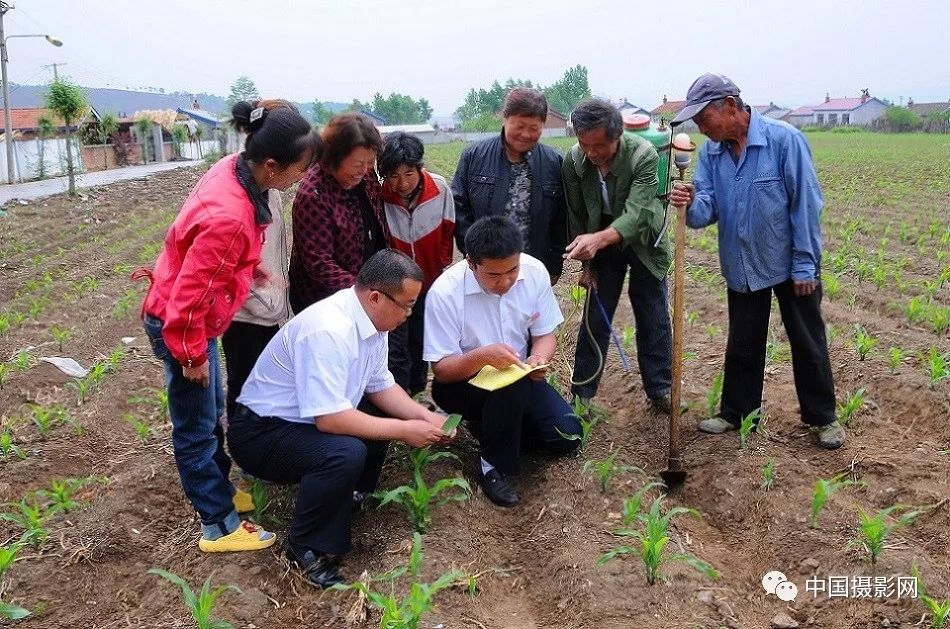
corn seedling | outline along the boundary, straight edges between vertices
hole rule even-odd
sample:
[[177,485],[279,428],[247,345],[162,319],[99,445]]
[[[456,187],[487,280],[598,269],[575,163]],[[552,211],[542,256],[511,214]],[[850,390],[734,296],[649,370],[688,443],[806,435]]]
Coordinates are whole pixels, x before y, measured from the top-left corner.
[[5,429],[0,435],[0,459],[6,462],[15,457],[22,460],[26,458],[26,455],[20,447],[14,443],[12,434],[9,429]]
[[31,614],[31,611],[11,603],[0,601],[0,618],[16,621],[25,618]]
[[910,298],[904,309],[905,314],[909,323],[913,324],[921,320],[925,316],[926,305],[923,299],[918,296],[915,296]]
[[59,351],[62,352],[64,343],[69,340],[72,334],[72,330],[61,328],[56,325],[52,325],[50,329],[50,333],[53,339],[58,345]]
[[[926,510],[909,510],[909,506],[895,505],[887,508],[879,510],[875,515],[870,515],[862,508],[858,506],[859,518],[858,536],[851,543],[863,546],[869,554],[872,565],[876,565],[877,560],[884,548],[884,542],[893,530],[908,526]],[[896,518],[891,515],[899,511],[906,511]]]
[[853,418],[863,406],[865,402],[865,389],[860,388],[849,395],[843,402],[838,404],[836,414],[838,422],[843,425],[848,426]]
[[663,504],[664,495],[660,494],[651,504],[649,511],[645,513],[641,512],[636,515],[633,521],[621,528],[614,531],[615,536],[632,537],[640,543],[638,548],[624,545],[614,547],[599,557],[597,561],[598,565],[602,565],[617,557],[629,554],[639,555],[644,565],[648,584],[655,584],[664,563],[670,561],[682,561],[711,579],[718,579],[718,572],[712,566],[689,553],[665,553],[664,551],[670,540],[669,533],[669,525],[673,518],[682,515],[700,516],[697,510],[684,507],[676,507],[663,511]]
[[[420,570],[423,557],[422,544],[422,537],[417,531],[413,536],[413,541],[408,564],[388,572],[375,578],[348,584],[335,584],[331,589],[343,591],[355,590],[361,593],[369,603],[381,611],[379,629],[417,629],[420,625],[421,618],[433,609],[433,599],[437,593],[467,579],[469,586],[469,592],[473,594],[475,590],[475,581],[473,577],[460,571],[452,571],[444,574],[431,583],[425,583],[420,581]],[[406,596],[401,598],[396,592],[396,581],[404,575],[408,575],[413,581]],[[373,582],[389,582],[389,594],[373,589]]]
[[643,500],[647,493],[655,489],[666,488],[663,483],[654,481],[646,484],[639,489],[634,494],[623,499],[621,511],[623,527],[628,527],[635,522],[641,513]]
[[950,618],[950,599],[944,601],[940,601],[932,597],[927,593],[925,585],[921,577],[919,568],[914,560],[909,574],[917,581],[919,593],[918,598],[925,606],[931,615],[930,624],[931,629],[943,629]]
[[132,413],[127,413],[122,417],[131,424],[143,445],[147,443],[151,433],[151,428],[147,422],[137,417]]
[[590,439],[594,427],[599,423],[601,415],[599,411],[595,409],[592,404],[585,403],[581,397],[578,396],[574,398],[572,406],[574,411],[572,415],[578,420],[581,428],[581,434],[568,434],[555,427],[558,434],[563,438],[570,441],[581,441],[577,451],[583,452]]
[[32,358],[28,350],[20,350],[11,360],[9,364],[14,369],[22,372],[28,370],[32,364]]
[[810,521],[812,527],[816,527],[818,518],[830,497],[836,493],[842,488],[855,485],[855,481],[844,478],[840,475],[829,479],[818,479],[814,487],[811,505],[811,510]]
[[45,407],[40,405],[33,405],[31,411],[32,421],[37,427],[41,439],[46,439],[54,426],[73,420],[65,408],[58,404],[49,407]]
[[891,373],[894,373],[898,367],[902,365],[905,356],[903,350],[898,347],[890,347],[888,355],[888,363]]
[[840,328],[832,324],[826,324],[826,331],[827,343],[830,347],[840,334]]
[[689,326],[692,327],[698,322],[699,318],[699,313],[694,311],[692,312],[688,312],[686,317],[686,321]]
[[774,485],[776,477],[775,466],[775,459],[770,458],[763,467],[762,472],[762,480],[760,486],[767,491],[771,489]]
[[[443,459],[450,459],[458,461],[458,457],[452,453],[443,451],[434,452],[425,447],[410,451],[413,485],[404,485],[388,491],[377,492],[373,495],[380,500],[379,509],[390,503],[402,505],[408,513],[416,531],[422,533],[427,531],[431,523],[431,510],[433,506],[438,507],[452,501],[464,501],[471,495],[471,487],[463,477],[444,478],[437,481],[431,486],[426,483],[423,474],[425,468],[432,462]],[[440,498],[440,494],[446,494]]]
[[740,441],[740,448],[745,449],[747,446],[748,440],[752,432],[756,430],[759,422],[762,417],[761,407],[752,411],[740,420],[740,424],[738,429]]
[[786,344],[776,340],[770,332],[766,347],[766,358],[769,363],[780,363],[785,361],[789,358],[790,350]]
[[0,546],[0,583],[7,571],[11,568],[16,559],[17,555],[23,546],[18,543],[14,543],[7,546]]
[[4,384],[9,374],[10,368],[6,363],[0,363],[0,390],[2,390]]
[[705,331],[708,336],[712,340],[722,332],[722,327],[718,325],[710,323],[706,326]]
[[828,274],[822,278],[822,286],[823,294],[827,296],[831,300],[835,300],[839,295],[841,290],[840,279],[837,274]]
[[629,351],[635,342],[636,334],[635,328],[631,326],[625,326],[622,332],[621,337],[621,344],[624,349]]
[[458,428],[462,420],[462,414],[449,414],[446,418],[442,426],[442,431],[444,435],[449,436]]
[[859,360],[864,361],[876,345],[878,341],[865,330],[860,324],[856,324],[855,328],[854,345],[859,357]]
[[71,478],[62,480],[52,479],[50,489],[44,492],[45,496],[49,498],[51,503],[51,511],[58,512],[67,513],[81,507],[82,503],[73,499],[74,494],[85,485],[89,479],[81,478]]
[[262,524],[265,513],[270,507],[270,499],[266,488],[263,482],[259,478],[254,478],[250,484],[250,493],[254,507],[254,513],[253,517],[255,522]]
[[138,298],[138,292],[134,289],[128,289],[114,304],[112,314],[112,318],[120,318],[126,316]]
[[211,576],[205,580],[199,593],[195,593],[187,582],[177,575],[162,569],[152,568],[147,573],[162,577],[180,588],[183,595],[185,606],[189,609],[198,629],[233,629],[233,625],[224,621],[211,618],[217,600],[224,592],[231,591],[242,594],[242,590],[234,585],[224,585],[211,590]]
[[938,383],[945,379],[950,378],[947,365],[950,360],[950,353],[941,355],[935,347],[931,347],[926,357],[926,364],[929,381],[928,385],[930,389],[934,389]]
[[29,500],[24,498],[20,502],[11,504],[15,511],[0,513],[0,519],[14,523],[22,528],[23,532],[20,538],[20,543],[28,543],[38,550],[45,543],[49,536],[49,532],[44,525],[50,514],[35,497]]
[[945,333],[950,327],[950,308],[937,306],[933,306],[930,310],[928,317],[928,320],[934,332],[939,336]]
[[707,392],[705,402],[706,406],[705,408],[707,417],[711,417],[715,416],[722,398],[722,394],[724,378],[724,374],[721,372],[714,377],[711,387]]
[[614,448],[608,456],[603,459],[586,461],[583,467],[584,473],[593,473],[598,480],[603,493],[607,493],[612,479],[616,474],[628,472],[633,472],[644,473],[643,470],[635,466],[618,464],[616,460],[620,452],[620,448]]

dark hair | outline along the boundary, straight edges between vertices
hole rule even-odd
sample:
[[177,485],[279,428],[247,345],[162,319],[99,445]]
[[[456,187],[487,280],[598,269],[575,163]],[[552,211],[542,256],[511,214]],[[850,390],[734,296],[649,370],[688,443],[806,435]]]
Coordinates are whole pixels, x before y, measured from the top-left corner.
[[343,161],[357,146],[373,150],[377,155],[383,151],[383,144],[380,134],[369,117],[355,112],[350,112],[333,117],[322,130],[321,134],[324,144],[324,148],[320,163],[326,168],[332,170],[338,168]]
[[386,136],[385,146],[377,161],[377,169],[380,175],[385,177],[395,172],[399,166],[405,165],[411,168],[421,169],[424,164],[423,160],[424,150],[423,144],[417,137],[404,132],[396,132]]
[[592,98],[580,102],[571,113],[571,122],[576,136],[600,128],[604,128],[608,137],[612,140],[619,138],[623,131],[623,120],[620,112],[614,105],[604,99]]
[[395,249],[384,249],[377,252],[368,258],[358,273],[356,280],[356,285],[363,289],[384,291],[390,294],[400,292],[403,288],[404,280],[411,279],[421,282],[423,281],[423,272],[415,261],[407,255]]
[[537,89],[525,87],[517,87],[508,92],[502,107],[502,116],[506,118],[517,115],[531,117],[536,117],[546,121],[548,110],[548,104],[545,95]]
[[466,254],[476,265],[487,259],[498,260],[510,257],[523,251],[523,240],[521,232],[517,225],[508,218],[503,216],[487,216],[477,220],[465,234],[464,243]]
[[238,131],[246,133],[244,155],[247,160],[260,164],[271,158],[284,167],[299,160],[307,151],[311,151],[311,163],[315,163],[320,157],[322,149],[322,141],[292,103],[281,99],[252,101],[239,101],[232,108],[231,125]]

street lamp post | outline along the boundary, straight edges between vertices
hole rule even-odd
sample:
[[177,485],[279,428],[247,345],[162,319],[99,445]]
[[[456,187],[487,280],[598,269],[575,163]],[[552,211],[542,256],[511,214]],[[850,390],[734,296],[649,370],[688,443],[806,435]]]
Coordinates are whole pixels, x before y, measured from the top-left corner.
[[7,11],[15,7],[4,0],[0,0],[0,79],[3,85],[4,113],[4,141],[5,145],[8,176],[8,183],[14,183],[15,176],[10,98],[7,71],[8,56],[7,51],[7,39],[18,37],[43,37],[51,44],[58,47],[62,45],[62,41],[57,38],[47,34],[28,34],[4,36],[3,17]]

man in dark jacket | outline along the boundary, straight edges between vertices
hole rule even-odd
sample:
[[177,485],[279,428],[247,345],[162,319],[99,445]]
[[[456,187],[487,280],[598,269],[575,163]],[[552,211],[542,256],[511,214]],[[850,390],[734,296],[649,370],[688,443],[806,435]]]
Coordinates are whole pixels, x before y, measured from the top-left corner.
[[504,215],[520,227],[525,245],[525,252],[543,262],[554,284],[561,275],[563,264],[562,254],[566,241],[567,225],[561,171],[562,157],[555,149],[539,143],[548,111],[546,98],[540,91],[530,88],[518,87],[508,93],[501,111],[504,119],[502,132],[499,136],[469,145],[462,153],[452,184],[456,213],[456,244],[464,254],[464,239],[469,227],[479,218],[492,215]]

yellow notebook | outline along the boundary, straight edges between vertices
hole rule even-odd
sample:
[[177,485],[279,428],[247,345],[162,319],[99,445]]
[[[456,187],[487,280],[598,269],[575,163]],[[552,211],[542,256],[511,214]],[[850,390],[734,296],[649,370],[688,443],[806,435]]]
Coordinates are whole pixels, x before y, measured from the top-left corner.
[[489,365],[482,368],[476,376],[469,380],[469,383],[476,387],[489,391],[494,391],[509,385],[521,379],[534,371],[545,368],[549,365],[542,365],[534,367],[523,365],[514,364],[503,370],[499,370]]

